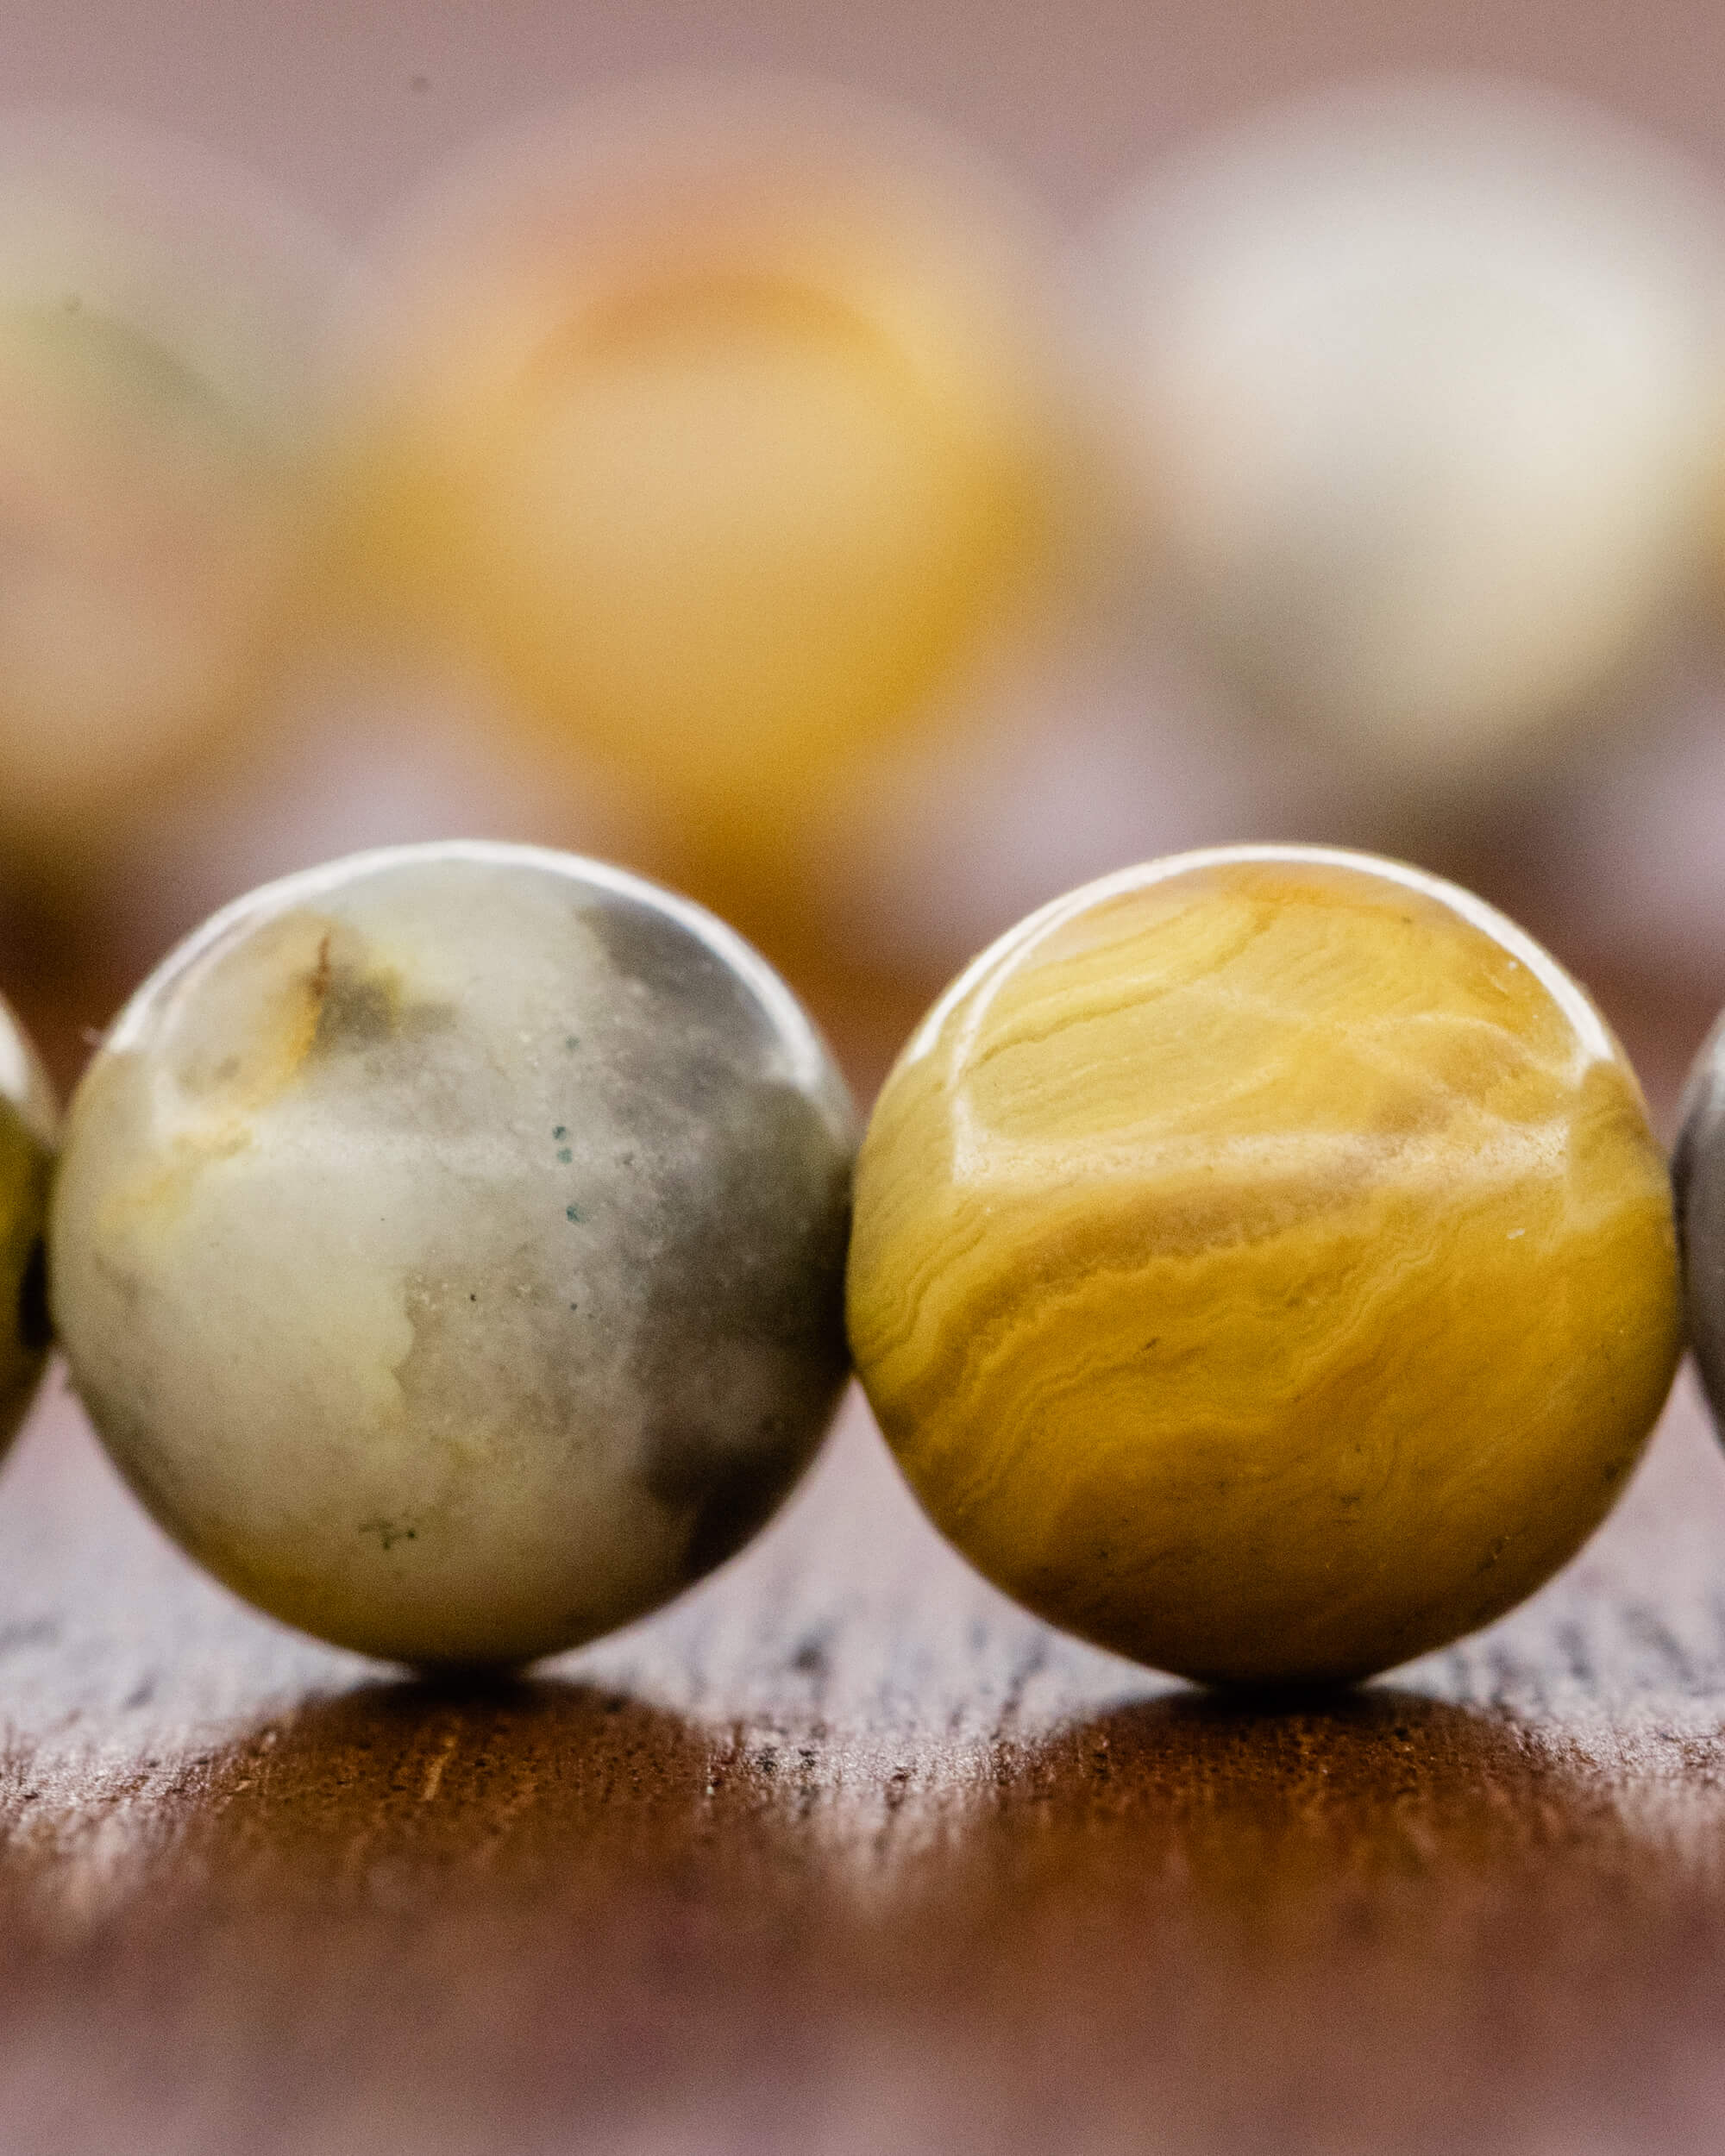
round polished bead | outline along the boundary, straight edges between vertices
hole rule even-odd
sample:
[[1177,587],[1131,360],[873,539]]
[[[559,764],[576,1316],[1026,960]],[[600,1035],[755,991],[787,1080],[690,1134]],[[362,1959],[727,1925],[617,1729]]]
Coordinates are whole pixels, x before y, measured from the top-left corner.
[[649,1611],[737,1550],[794,1483],[828,1422],[846,1373],[841,1300],[854,1120],[842,1081],[799,1005],[750,947],[701,910],[615,869],[528,847],[444,843],[364,855],[292,877],[241,899],[174,952],[124,1011],[74,1096],[53,1215],[52,1301],[78,1388],[116,1462],[162,1525],[227,1583],[273,1614],[342,1645],[418,1664],[506,1664],[567,1647]]
[[1669,1181],[1630,1066],[1587,997],[1540,946],[1483,902],[1416,869],[1329,849],[1258,845],[1174,857],[1107,879],[1044,908],[975,962],[928,1015],[884,1087],[859,1157],[848,1313],[857,1367],[891,1446],[938,1526],[996,1583],[1057,1623],[1154,1665],[1211,1682],[1347,1679],[1389,1666],[1485,1623],[1537,1587],[1582,1544],[1619,1491],[1665,1400],[1679,1350],[1678,1288]]

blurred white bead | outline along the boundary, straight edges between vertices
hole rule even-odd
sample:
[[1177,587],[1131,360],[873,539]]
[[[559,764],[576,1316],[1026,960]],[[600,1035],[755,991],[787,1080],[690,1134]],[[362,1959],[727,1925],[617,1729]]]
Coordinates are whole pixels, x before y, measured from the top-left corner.
[[1164,173],[1114,220],[1095,256],[1147,555],[1264,713],[1295,729],[1366,789],[1440,802],[1490,785],[1605,706],[1686,602],[1698,578],[1721,389],[1721,256],[1710,204],[1679,166],[1610,120],[1563,101],[1510,87],[1431,82],[1366,86],[1264,120]]

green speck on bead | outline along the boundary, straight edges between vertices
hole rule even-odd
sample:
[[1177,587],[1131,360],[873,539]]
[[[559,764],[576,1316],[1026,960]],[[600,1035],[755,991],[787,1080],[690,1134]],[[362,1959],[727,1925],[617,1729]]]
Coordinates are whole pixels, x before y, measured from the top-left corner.
[[571,1222],[578,1223],[581,1220],[582,1216],[578,1207],[574,1203],[566,1206],[566,1219]]
[[559,1148],[557,1157],[560,1163],[566,1164],[571,1163],[573,1157],[572,1149],[567,1146]]
[[565,1037],[563,1046],[567,1052],[572,1052],[579,1047],[579,1037],[572,1034]]
[[566,1138],[568,1135],[567,1126],[559,1125],[554,1127],[552,1133],[554,1141],[561,1141]]

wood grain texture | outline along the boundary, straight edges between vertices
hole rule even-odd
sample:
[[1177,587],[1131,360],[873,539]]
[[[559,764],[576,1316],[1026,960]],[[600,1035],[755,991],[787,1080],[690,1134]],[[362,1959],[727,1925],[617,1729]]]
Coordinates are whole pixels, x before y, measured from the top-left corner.
[[[1494,1630],[1357,1694],[1283,1709],[1213,1702],[1054,1634],[993,1594],[923,1524],[854,1395],[832,1446],[779,1523],[745,1556],[662,1616],[503,1691],[436,1690],[303,1641],[242,1609],[174,1554],[123,1493],[57,1384],[0,1479],[0,2146],[9,2152],[529,2153],[1116,2151],[1480,2151],[1579,2156],[1716,2147],[1725,2120],[1725,1468],[1687,1375],[1625,1504],[1574,1568]],[[1649,1075],[1668,1102],[1672,1058],[1653,1056]]]

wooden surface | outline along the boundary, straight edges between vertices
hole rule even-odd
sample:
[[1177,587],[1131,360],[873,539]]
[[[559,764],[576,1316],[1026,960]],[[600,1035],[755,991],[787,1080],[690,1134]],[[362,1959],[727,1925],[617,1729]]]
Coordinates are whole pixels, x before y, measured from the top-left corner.
[[[65,2152],[662,2152],[1322,2151],[1501,2151],[1563,2156],[1719,2147],[1725,2134],[1725,1463],[1685,1375],[1647,1463],[1616,1516],[1571,1571],[1498,1628],[1354,1695],[1279,1708],[1204,1698],[1048,1633],[978,1583],[921,1522],[855,1399],[812,1480],[756,1548],[670,1612],[507,1690],[442,1692],[304,1642],[243,1610],[169,1549],[117,1485],[57,1380],[0,1480],[0,2146],[11,2156]],[[1662,1100],[1705,1014],[1666,1012],[1633,1040]]]

